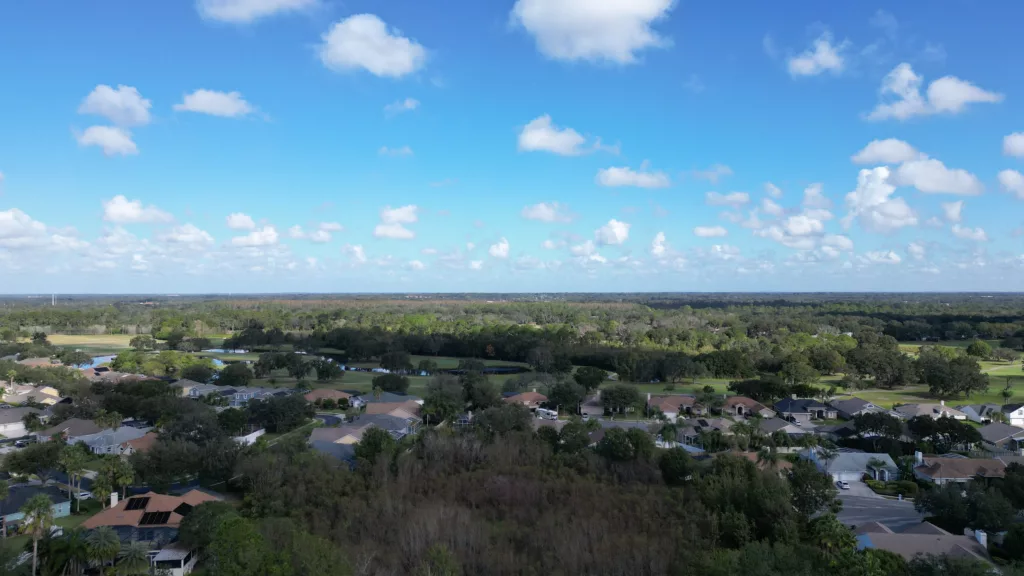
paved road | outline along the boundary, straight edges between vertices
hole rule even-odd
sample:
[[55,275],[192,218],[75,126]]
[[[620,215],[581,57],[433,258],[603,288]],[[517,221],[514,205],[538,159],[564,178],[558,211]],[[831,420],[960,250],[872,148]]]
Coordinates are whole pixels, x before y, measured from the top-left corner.
[[320,420],[327,427],[339,426],[343,421],[339,416],[331,414],[319,414],[319,413],[315,415],[315,419]]
[[891,500],[875,496],[862,496],[851,494],[844,491],[839,495],[843,503],[843,508],[837,518],[846,525],[857,526],[873,521],[883,523],[895,532],[899,532],[922,522],[924,516],[916,511],[912,502]]

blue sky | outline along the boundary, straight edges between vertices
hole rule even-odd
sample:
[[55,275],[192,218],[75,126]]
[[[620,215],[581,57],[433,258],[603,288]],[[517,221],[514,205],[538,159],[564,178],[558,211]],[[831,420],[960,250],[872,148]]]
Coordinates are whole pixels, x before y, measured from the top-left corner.
[[886,5],[792,1],[781,7],[754,1],[590,0],[415,1],[245,0],[61,2],[40,0],[0,6],[0,63],[6,82],[0,97],[0,292],[142,292],[1019,290],[1024,280],[1024,81],[1013,53],[1024,6],[1016,2],[910,1]]

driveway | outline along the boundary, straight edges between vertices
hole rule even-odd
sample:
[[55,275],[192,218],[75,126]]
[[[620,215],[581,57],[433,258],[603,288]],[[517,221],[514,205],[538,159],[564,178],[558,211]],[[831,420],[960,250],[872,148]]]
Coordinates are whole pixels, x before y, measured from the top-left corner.
[[319,414],[319,413],[315,415],[315,419],[319,420],[323,423],[325,427],[332,427],[339,426],[343,422],[342,418],[336,415],[332,414]]
[[879,496],[872,493],[872,496],[851,495],[851,491],[841,491],[840,498],[844,507],[837,517],[840,521],[849,526],[859,526],[869,522],[879,522],[886,525],[895,532],[900,532],[906,529],[919,524],[923,521],[924,515],[916,511],[912,502],[891,500]]
[[844,490],[840,489],[840,496],[853,496],[869,498],[885,499],[873,491],[862,481],[852,481],[847,484],[849,484],[849,490]]

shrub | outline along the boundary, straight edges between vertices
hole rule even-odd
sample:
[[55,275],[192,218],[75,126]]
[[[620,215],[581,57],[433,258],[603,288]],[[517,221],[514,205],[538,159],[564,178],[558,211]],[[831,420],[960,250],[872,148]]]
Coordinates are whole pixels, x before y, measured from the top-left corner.
[[897,491],[905,496],[915,496],[918,492],[919,489],[917,484],[913,481],[903,480],[894,483]]

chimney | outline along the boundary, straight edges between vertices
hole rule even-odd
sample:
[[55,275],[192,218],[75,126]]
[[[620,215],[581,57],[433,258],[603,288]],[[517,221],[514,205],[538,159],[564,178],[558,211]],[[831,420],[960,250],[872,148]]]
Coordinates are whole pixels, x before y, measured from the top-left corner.
[[111,508],[115,507],[118,503],[118,492],[115,490],[111,492],[110,499],[110,504]]
[[923,453],[920,451],[915,451],[914,456],[915,461],[915,465],[922,465],[923,463]]
[[988,545],[987,540],[987,533],[982,530],[975,530],[974,534],[975,538],[979,544],[987,549]]
[[647,396],[647,402],[650,403],[651,397],[651,395],[648,391]]

